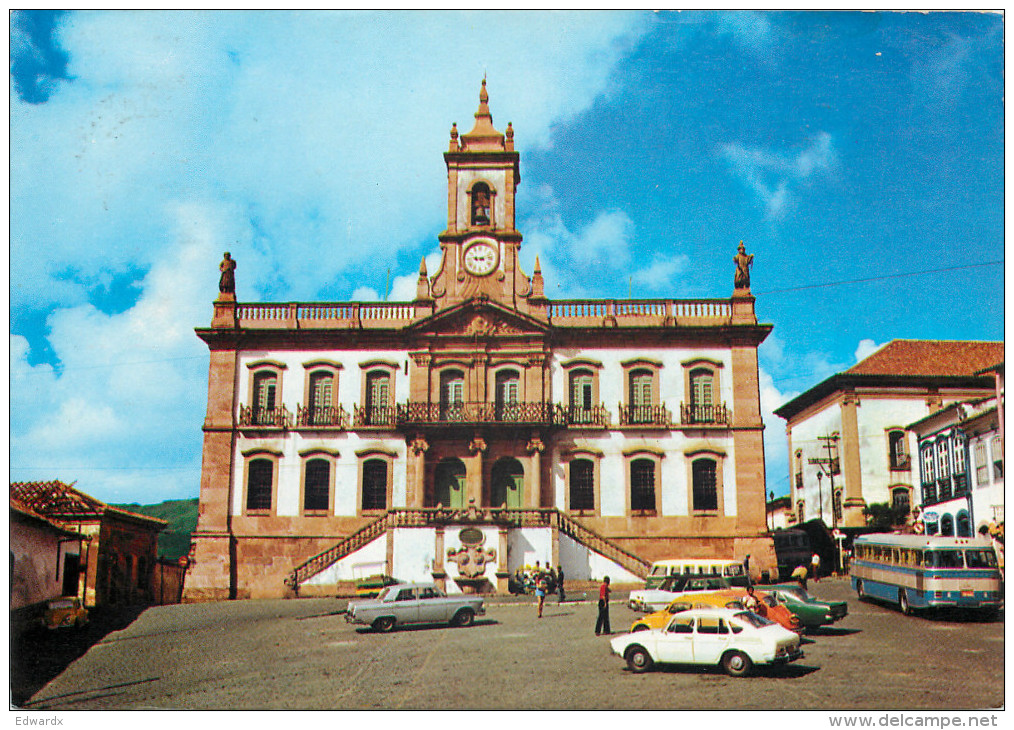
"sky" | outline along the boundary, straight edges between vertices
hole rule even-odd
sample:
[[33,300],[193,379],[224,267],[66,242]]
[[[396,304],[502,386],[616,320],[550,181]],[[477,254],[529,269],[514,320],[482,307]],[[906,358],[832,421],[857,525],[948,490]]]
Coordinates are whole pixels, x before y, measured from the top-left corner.
[[209,326],[222,251],[233,253],[239,301],[411,300],[421,257],[435,270],[446,213],[445,151],[452,122],[468,131],[485,74],[495,127],[512,122],[522,167],[517,203],[523,268],[530,273],[539,256],[549,298],[712,298],[732,295],[735,249],[741,240],[755,257],[751,283],[759,320],[775,327],[759,351],[768,490],[781,497],[789,488],[784,423],[772,410],[893,339],[1003,340],[1003,27],[1001,15],[981,13],[735,12],[466,12],[14,11],[10,16],[10,480],[61,479],[104,501],[150,503],[198,496],[209,355],[193,328]]

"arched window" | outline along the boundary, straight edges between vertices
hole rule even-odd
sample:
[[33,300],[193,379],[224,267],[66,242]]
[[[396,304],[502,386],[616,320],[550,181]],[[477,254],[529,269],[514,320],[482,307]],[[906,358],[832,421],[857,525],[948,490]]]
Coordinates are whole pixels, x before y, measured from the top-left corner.
[[630,503],[631,511],[655,511],[656,507],[655,484],[655,470],[656,464],[652,459],[633,459],[630,468]]
[[942,515],[940,522],[940,536],[954,536],[954,519],[949,513]]
[[595,510],[594,487],[594,462],[589,459],[579,458],[571,461],[570,466],[570,497],[569,506],[571,510]]
[[518,404],[520,379],[517,370],[502,370],[496,373],[495,396],[496,419],[502,421],[516,421],[521,419],[521,409]]
[[369,459],[363,462],[362,470],[362,510],[383,510],[387,508],[388,463],[381,459]]
[[593,423],[594,391],[594,374],[588,370],[575,370],[570,375],[570,418],[572,423]]
[[446,370],[440,373],[440,404],[441,420],[450,421],[461,421],[464,416],[464,373],[460,370]]
[[989,462],[987,454],[987,444],[985,440],[976,441],[973,451],[974,465],[976,477],[976,486],[981,486],[989,483],[990,479],[990,475]]
[[274,463],[270,459],[256,458],[250,461],[248,465],[246,509],[250,511],[268,510],[272,509],[272,490]]
[[892,501],[892,508],[900,513],[908,514],[910,510],[910,492],[908,488],[902,487],[896,487],[891,491]]
[[275,423],[276,417],[276,403],[278,376],[274,371],[261,371],[254,374],[254,387],[253,410],[252,416],[254,425],[271,425]]
[[472,188],[471,197],[471,225],[476,226],[487,226],[491,224],[492,218],[492,210],[490,190],[489,186],[484,183],[478,183]]
[[631,412],[629,423],[653,423],[652,405],[653,407],[652,390],[654,374],[648,370],[639,369],[631,372],[629,377],[630,381],[629,387]]
[[832,500],[833,521],[837,524],[841,523],[843,518],[842,511],[842,490],[836,489],[833,494]]
[[1003,461],[1003,441],[1000,435],[996,435],[991,440],[991,447],[993,463],[993,479],[996,483],[1004,478]]
[[304,502],[303,507],[304,511],[325,511],[330,509],[330,480],[331,464],[327,459],[319,458],[314,458],[306,461],[305,465],[304,486]]
[[692,465],[692,495],[694,511],[717,511],[718,507],[717,498],[717,463],[711,459],[696,459]]
[[956,537],[972,537],[971,525],[969,515],[966,510],[960,510],[957,515],[956,526]]
[[308,425],[330,425],[336,423],[335,412],[332,401],[335,377],[332,372],[325,370],[319,370],[311,373],[309,377],[308,400],[308,412],[307,417]]
[[690,371],[689,377],[690,383],[690,423],[710,423],[715,421],[714,404],[714,375],[711,370],[704,368],[697,368]]
[[458,458],[447,458],[438,463],[436,467],[434,481],[434,503],[456,509],[463,508],[465,504],[466,486],[466,469],[464,463]]
[[805,504],[804,500],[799,500],[797,503],[797,523],[801,523],[805,521]]

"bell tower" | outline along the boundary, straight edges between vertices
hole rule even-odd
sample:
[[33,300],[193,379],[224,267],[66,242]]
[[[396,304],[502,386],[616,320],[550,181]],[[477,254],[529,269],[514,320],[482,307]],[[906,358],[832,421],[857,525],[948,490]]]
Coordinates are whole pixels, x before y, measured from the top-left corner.
[[515,193],[520,180],[519,153],[514,150],[514,130],[509,122],[505,132],[499,132],[493,125],[485,79],[483,79],[473,129],[460,135],[456,123],[451,127],[449,149],[444,153],[448,184],[447,228],[439,237],[443,257],[440,269],[430,280],[429,295],[440,309],[477,297],[487,297],[506,305],[528,311],[533,282],[520,270],[517,255],[522,238],[515,226]]

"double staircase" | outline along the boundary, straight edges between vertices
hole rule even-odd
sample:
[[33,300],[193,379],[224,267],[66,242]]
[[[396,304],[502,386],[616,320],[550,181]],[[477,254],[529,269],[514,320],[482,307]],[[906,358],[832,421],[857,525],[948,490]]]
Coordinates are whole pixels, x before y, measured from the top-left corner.
[[520,509],[496,508],[477,508],[473,505],[465,509],[435,508],[400,508],[392,509],[339,542],[296,567],[285,581],[290,589],[297,590],[299,586],[343,558],[355,552],[392,529],[400,527],[417,528],[448,526],[478,525],[482,524],[513,528],[528,527],[543,527],[555,529],[641,578],[647,578],[651,563],[628,551],[554,508]]

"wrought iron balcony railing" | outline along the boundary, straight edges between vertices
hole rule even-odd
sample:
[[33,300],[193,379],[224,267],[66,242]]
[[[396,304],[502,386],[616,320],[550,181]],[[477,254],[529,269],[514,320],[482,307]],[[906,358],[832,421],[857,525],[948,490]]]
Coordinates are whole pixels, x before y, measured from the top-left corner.
[[397,412],[395,406],[356,406],[354,409],[353,427],[358,428],[370,427],[379,428],[393,428],[397,423]]
[[326,407],[310,406],[304,407],[297,404],[296,426],[311,428],[315,427],[347,430],[349,421],[349,414],[340,406],[330,406]]
[[682,425],[701,424],[728,425],[731,419],[731,415],[725,404],[713,404],[681,403],[681,421]]
[[435,403],[421,402],[408,402],[397,407],[397,418],[399,423],[410,424],[498,423],[505,424],[550,424],[563,422],[562,408],[546,402],[511,402],[505,403],[471,402]]
[[619,409],[621,426],[651,426],[670,427],[672,422],[671,413],[662,405],[626,405],[620,404]]
[[283,407],[270,408],[263,408],[256,406],[247,406],[240,404],[239,425],[244,426],[254,426],[286,429],[290,427],[292,416],[290,412]]
[[561,408],[567,425],[573,426],[604,427],[608,426],[610,421],[609,410],[603,405],[590,407],[568,406]]

